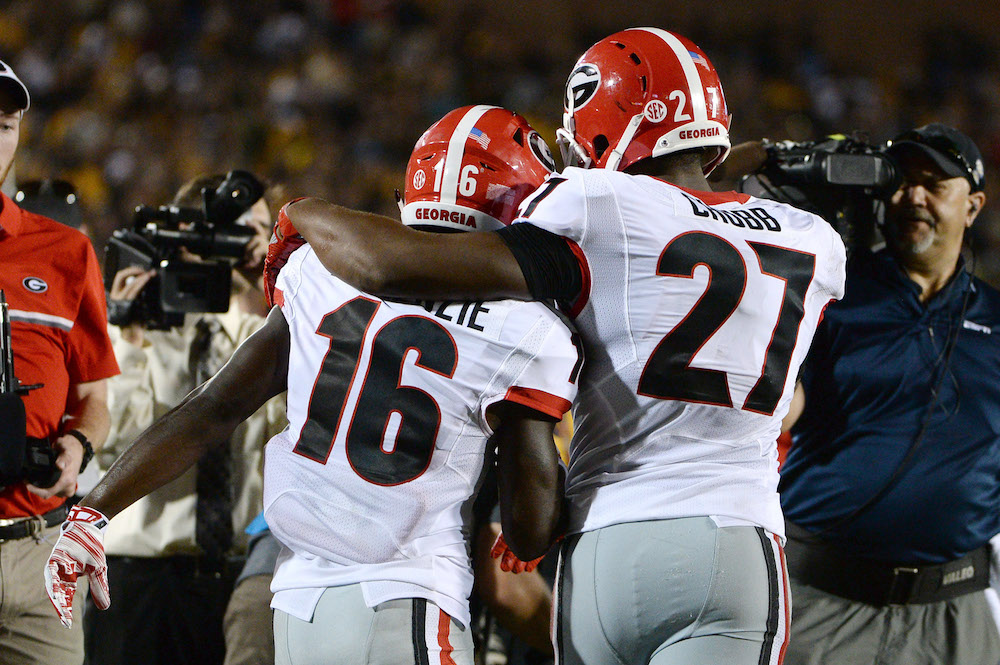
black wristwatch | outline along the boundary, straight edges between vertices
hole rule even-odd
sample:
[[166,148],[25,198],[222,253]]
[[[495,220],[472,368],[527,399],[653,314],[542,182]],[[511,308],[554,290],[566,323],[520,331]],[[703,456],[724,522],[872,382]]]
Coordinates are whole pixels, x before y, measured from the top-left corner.
[[84,451],[83,457],[79,471],[81,474],[95,455],[92,444],[83,433],[76,429],[71,429],[64,434],[73,436],[80,442],[83,447]]

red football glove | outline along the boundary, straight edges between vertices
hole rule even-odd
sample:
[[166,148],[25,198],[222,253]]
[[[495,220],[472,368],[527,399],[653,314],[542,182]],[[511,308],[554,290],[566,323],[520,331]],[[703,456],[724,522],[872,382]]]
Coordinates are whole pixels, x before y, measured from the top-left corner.
[[274,295],[275,285],[278,274],[292,253],[305,243],[305,239],[297,231],[287,216],[286,208],[293,203],[302,199],[298,198],[288,202],[280,210],[273,231],[264,263],[264,284],[266,300],[269,306],[274,306],[275,302]]
[[506,572],[511,572],[515,574],[534,571],[541,560],[544,556],[525,562],[519,559],[510,549],[501,532],[498,536],[492,548],[490,553],[492,557],[499,560],[501,569]]
[[107,577],[107,566],[103,543],[103,535],[109,519],[97,510],[77,505],[72,508],[61,528],[62,532],[51,553],[44,572],[47,593],[63,625],[68,628],[72,626],[72,605],[77,586],[77,579],[81,574],[89,578],[91,594],[98,609],[104,610],[110,606],[110,596]]

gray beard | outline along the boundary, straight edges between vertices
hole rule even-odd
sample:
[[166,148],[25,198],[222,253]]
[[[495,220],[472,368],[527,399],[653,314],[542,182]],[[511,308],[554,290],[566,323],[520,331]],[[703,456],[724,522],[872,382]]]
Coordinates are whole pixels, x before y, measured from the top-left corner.
[[886,239],[895,247],[897,251],[903,254],[914,255],[919,255],[929,250],[935,240],[936,231],[935,227],[932,223],[927,234],[917,241],[913,242],[904,239],[900,237],[898,226],[894,223],[889,223],[890,237]]
[[904,252],[913,255],[919,255],[929,250],[933,243],[934,237],[933,231],[924,236],[920,241],[913,243],[908,242],[904,243],[901,242],[897,243],[899,249]]

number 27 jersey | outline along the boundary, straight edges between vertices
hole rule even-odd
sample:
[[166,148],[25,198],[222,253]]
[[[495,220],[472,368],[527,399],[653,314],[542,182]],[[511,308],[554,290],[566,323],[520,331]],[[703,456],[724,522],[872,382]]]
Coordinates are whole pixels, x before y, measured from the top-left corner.
[[572,531],[586,531],[621,522],[709,515],[722,524],[754,524],[783,535],[783,522],[777,495],[776,439],[791,398],[796,378],[826,303],[843,295],[846,257],[842,238],[821,218],[787,205],[734,193],[694,192],[652,177],[570,167],[555,176],[522,203],[520,219],[568,239],[584,273],[584,288],[572,311],[587,354],[574,413],[575,433],[571,444],[567,486]]
[[468,626],[472,575],[466,547],[468,505],[479,482],[490,428],[484,415],[489,405],[502,400],[518,402],[557,419],[567,412],[575,395],[579,356],[565,321],[540,303],[508,301],[420,304],[381,300],[356,290],[328,273],[308,245],[293,252],[277,279],[281,308],[290,330],[287,404],[289,428],[267,443],[263,501],[267,523],[289,552],[280,558],[274,581],[275,607],[307,620],[323,587],[360,583],[369,606],[397,598],[425,597]]

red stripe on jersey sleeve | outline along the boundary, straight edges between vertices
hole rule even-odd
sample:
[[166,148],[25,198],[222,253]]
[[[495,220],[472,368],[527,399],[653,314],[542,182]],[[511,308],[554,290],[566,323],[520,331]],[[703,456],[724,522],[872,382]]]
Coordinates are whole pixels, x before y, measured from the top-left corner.
[[504,400],[520,404],[528,407],[557,419],[561,419],[565,413],[571,409],[571,402],[558,396],[539,390],[514,386],[509,389]]
[[575,256],[579,265],[581,276],[581,288],[576,300],[571,305],[568,314],[571,318],[576,318],[589,301],[589,297],[592,284],[589,264],[583,251],[576,242],[567,238],[563,238],[566,242]]

